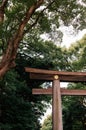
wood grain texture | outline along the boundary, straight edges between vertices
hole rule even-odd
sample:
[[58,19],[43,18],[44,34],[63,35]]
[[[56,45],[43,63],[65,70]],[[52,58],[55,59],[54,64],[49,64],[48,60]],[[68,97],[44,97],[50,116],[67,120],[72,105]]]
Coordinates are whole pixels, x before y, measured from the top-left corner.
[[57,75],[59,76],[59,80],[63,82],[86,82],[86,72],[69,72],[59,71],[45,70],[41,69],[29,68],[25,68],[25,71],[30,73],[30,78],[33,79],[39,80],[52,81],[54,80],[54,76]]
[[53,125],[53,130],[63,130],[62,116],[62,111],[61,100],[61,96],[60,85],[60,81],[58,80],[54,80],[53,83],[53,88],[52,95],[53,93],[52,104],[52,111]]
[[[60,88],[60,91],[62,96],[66,95],[77,96],[86,96],[86,90],[72,89],[68,89]],[[42,94],[43,95],[52,95],[52,88],[47,88],[49,89],[32,89],[32,94],[38,95]]]

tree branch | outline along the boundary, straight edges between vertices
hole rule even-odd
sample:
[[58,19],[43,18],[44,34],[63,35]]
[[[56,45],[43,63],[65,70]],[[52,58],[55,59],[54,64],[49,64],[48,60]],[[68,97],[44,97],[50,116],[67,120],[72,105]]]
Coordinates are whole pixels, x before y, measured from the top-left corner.
[[[0,66],[0,77],[3,77],[4,75],[10,68],[15,66],[15,62],[14,62],[16,57],[17,51],[19,45],[21,40],[23,37],[24,28],[34,13],[37,8],[38,8],[43,4],[44,0],[39,0],[29,8],[26,13],[24,18],[21,22],[17,31],[18,32],[15,32],[14,36],[11,38],[10,39],[8,42],[8,46],[5,53],[4,54],[1,61]],[[3,0],[4,3],[4,1],[7,2],[7,0]],[[5,6],[0,6],[3,7]]]
[[53,1],[47,5],[48,6],[44,8],[38,15],[36,19],[33,24],[32,24],[27,28],[28,29],[24,31],[23,35],[25,35],[31,28],[32,30],[32,26],[33,28],[37,23],[40,17],[42,17],[42,13],[50,6],[56,1]]
[[4,20],[4,16],[5,8],[7,4],[8,0],[2,0],[2,4],[0,6],[0,22],[1,24]]

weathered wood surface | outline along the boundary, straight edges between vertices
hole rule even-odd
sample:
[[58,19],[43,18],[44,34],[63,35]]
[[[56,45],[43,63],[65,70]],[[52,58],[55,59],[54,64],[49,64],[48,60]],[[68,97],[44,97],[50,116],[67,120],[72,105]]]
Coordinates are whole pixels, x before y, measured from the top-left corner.
[[45,70],[42,69],[28,68],[26,66],[25,71],[30,73],[30,78],[33,79],[42,80],[49,81],[53,81],[54,80],[54,76],[57,75],[59,76],[59,80],[63,82],[86,82],[86,72],[69,72],[59,71]]
[[[72,89],[68,89],[60,88],[61,94],[62,95],[70,95],[73,96],[71,95],[80,96],[86,96],[86,90]],[[39,94],[46,95],[52,95],[52,88],[49,88],[45,89],[32,89],[32,94],[39,95]]]
[[53,82],[53,89],[52,94],[53,92],[52,103],[52,111],[53,125],[53,130],[63,130],[62,116],[62,112],[61,99],[60,85],[60,81],[57,79],[56,78]]

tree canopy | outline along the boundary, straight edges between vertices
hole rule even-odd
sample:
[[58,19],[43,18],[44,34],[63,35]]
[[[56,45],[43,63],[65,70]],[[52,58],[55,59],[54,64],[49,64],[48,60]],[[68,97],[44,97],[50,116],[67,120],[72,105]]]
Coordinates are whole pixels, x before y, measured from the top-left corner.
[[[58,31],[59,26],[63,25],[61,24],[68,26],[72,25],[75,29],[84,29],[86,24],[85,19],[86,21],[86,10],[85,1],[82,1],[81,3],[77,0],[66,0],[62,1],[56,0],[34,0],[30,1],[22,0],[21,2],[18,0],[2,0],[0,3],[0,44],[1,48],[0,52],[1,54],[0,71],[0,77],[4,77],[3,76],[9,69],[14,67],[15,65],[15,61],[20,43],[22,42],[23,46],[26,38],[28,38],[30,41],[30,37],[36,35],[36,37],[40,36],[40,34],[43,34],[48,33],[48,35],[52,40],[55,39],[58,41],[61,40],[62,34],[62,33]],[[55,31],[55,35],[53,35],[54,33]],[[35,29],[35,34],[34,32]],[[57,35],[57,39],[56,37]]]

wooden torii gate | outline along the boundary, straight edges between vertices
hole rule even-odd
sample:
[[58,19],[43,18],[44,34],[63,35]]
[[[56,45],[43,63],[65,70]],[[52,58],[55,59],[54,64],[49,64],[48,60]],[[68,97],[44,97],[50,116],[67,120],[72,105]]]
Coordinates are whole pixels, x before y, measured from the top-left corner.
[[82,82],[86,83],[86,72],[68,72],[58,71],[46,70],[31,68],[26,67],[25,70],[27,72],[29,72],[31,80],[32,79],[47,81],[52,81],[53,83],[53,84],[52,88],[44,89],[33,89],[33,94],[52,94],[53,96],[52,108],[53,124],[53,130],[63,130],[62,115],[61,99],[61,95],[86,95],[86,90],[75,90],[75,89],[73,90],[60,88],[60,82]]

